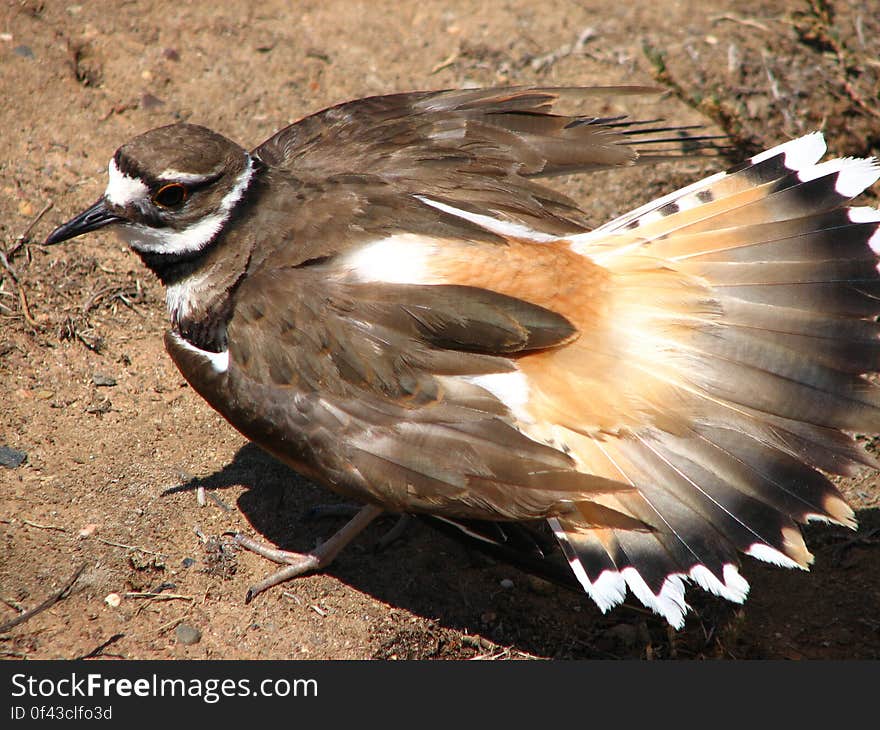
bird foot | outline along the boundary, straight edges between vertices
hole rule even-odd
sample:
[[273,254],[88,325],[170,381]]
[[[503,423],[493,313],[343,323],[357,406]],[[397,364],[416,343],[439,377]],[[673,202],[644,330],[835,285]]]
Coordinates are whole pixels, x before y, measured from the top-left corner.
[[235,534],[234,539],[239,546],[264,557],[285,567],[249,588],[245,598],[245,604],[249,603],[258,595],[268,589],[305,573],[322,569],[328,566],[348,543],[358,535],[374,519],[382,513],[381,509],[372,505],[368,505],[361,508],[351,520],[326,541],[313,550],[305,553],[292,552],[270,547],[240,533]]

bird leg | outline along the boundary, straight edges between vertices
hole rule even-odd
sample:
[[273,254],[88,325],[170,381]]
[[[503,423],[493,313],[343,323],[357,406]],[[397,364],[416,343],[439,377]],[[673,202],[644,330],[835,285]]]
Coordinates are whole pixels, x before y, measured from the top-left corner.
[[267,589],[307,572],[323,569],[331,563],[346,545],[369,525],[384,510],[373,505],[366,505],[347,523],[327,540],[313,550],[305,553],[291,552],[269,547],[245,535],[237,533],[234,538],[237,544],[270,560],[287,566],[249,588],[244,602],[249,603],[258,595]]
[[412,514],[401,514],[397,521],[377,542],[375,547],[376,551],[382,551],[389,547],[394,542],[403,536],[403,535],[413,522],[414,518]]
[[[342,517],[353,517],[362,509],[362,505],[347,503],[337,504],[319,504],[309,509],[304,516],[304,520],[315,520]],[[376,541],[375,550],[378,552],[384,550],[403,536],[413,520],[413,516],[408,514],[401,514],[395,524],[381,537]]]

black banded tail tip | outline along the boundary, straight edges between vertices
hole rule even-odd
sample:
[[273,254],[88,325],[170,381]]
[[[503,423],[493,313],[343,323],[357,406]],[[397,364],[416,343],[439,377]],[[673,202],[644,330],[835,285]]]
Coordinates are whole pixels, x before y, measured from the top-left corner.
[[114,223],[121,222],[122,218],[109,210],[103,197],[93,205],[81,213],[52,231],[42,245],[54,245],[66,241],[75,237],[101,228]]

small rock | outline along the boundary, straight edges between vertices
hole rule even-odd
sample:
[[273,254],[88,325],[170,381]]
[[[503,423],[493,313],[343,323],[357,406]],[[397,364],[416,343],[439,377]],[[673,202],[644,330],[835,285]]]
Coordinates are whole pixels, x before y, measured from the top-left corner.
[[35,211],[33,205],[28,201],[21,201],[18,205],[18,211],[21,216],[28,218],[34,217]]
[[13,52],[14,54],[24,58],[34,58],[34,54],[32,50],[29,46],[25,45],[20,45],[13,48]]
[[181,623],[176,627],[175,632],[176,637],[179,642],[184,645],[193,645],[201,641],[202,635],[200,630],[186,623]]
[[106,604],[112,608],[116,608],[120,605],[122,600],[121,596],[117,593],[111,593],[106,596],[104,600]]
[[176,49],[170,47],[163,49],[162,54],[165,59],[170,61],[177,62],[181,59],[179,53]]
[[91,536],[97,530],[98,526],[96,523],[90,523],[85,526],[77,533],[80,538],[87,538]]
[[0,465],[1,465],[7,468],[18,468],[27,458],[27,453],[4,445],[0,445]]
[[93,374],[92,379],[93,384],[97,387],[113,387],[117,385],[116,379],[109,375],[97,372]]
[[510,578],[505,578],[500,581],[500,585],[504,590],[509,590],[514,588],[514,583]]
[[146,110],[152,110],[164,105],[164,101],[149,93],[145,93],[141,96],[140,103],[140,107]]
[[181,562],[182,567],[187,568],[192,567],[197,561],[193,558],[189,557],[185,557]]

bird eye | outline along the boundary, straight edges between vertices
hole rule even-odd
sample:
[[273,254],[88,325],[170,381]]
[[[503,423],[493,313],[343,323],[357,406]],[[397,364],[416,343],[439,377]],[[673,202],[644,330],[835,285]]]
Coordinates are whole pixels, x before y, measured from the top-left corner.
[[180,206],[186,201],[188,194],[187,188],[182,183],[171,183],[165,185],[158,190],[153,197],[153,202],[159,206],[166,208],[175,208]]

